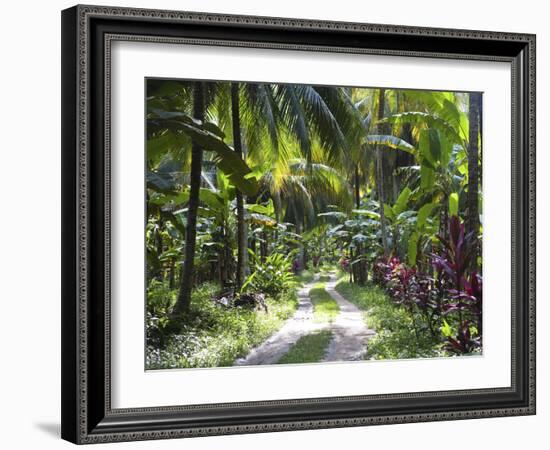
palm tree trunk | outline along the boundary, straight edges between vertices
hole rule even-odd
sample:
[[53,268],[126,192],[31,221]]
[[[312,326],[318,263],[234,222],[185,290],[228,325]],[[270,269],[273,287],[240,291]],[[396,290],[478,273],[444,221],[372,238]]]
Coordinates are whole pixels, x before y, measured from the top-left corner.
[[221,228],[221,238],[220,240],[222,245],[222,249],[218,253],[218,268],[220,284],[223,290],[227,284],[227,269],[228,259],[226,253],[226,248],[228,243],[226,227],[223,223],[220,228]]
[[174,289],[175,285],[175,264],[176,262],[174,258],[171,258],[170,262],[169,271],[169,287],[170,289]]
[[[201,179],[203,150],[196,142],[192,142],[191,155],[190,190],[187,219],[183,268],[180,283],[180,288],[178,298],[174,310],[174,314],[180,314],[188,311],[190,306],[192,285],[194,260],[196,243],[196,231],[197,217]],[[193,115],[196,120],[204,121],[204,86],[202,82],[195,82],[193,97]]]
[[[380,223],[384,256],[388,257],[388,251],[386,225],[384,206],[385,197],[384,194],[384,185],[382,161],[382,150],[381,146],[377,146],[376,161],[376,170],[377,176],[376,176],[378,196],[380,208]],[[378,120],[383,119],[385,106],[385,89],[380,89],[379,93],[378,112],[377,116]],[[383,125],[379,123],[378,128],[380,134],[383,134]]]
[[281,200],[280,196],[278,192],[275,192],[273,196],[272,194],[272,199],[274,207],[275,218],[277,225],[275,228],[274,233],[274,241],[278,243],[279,237],[279,225],[281,221]]
[[[356,259],[362,261],[357,262],[353,265],[356,275],[355,277],[358,284],[363,285],[366,283],[366,266],[363,253],[364,251],[362,243],[359,242],[357,245],[357,250]],[[356,208],[360,210],[360,183],[359,168],[357,163],[354,170],[354,191]]]
[[[247,258],[247,233],[244,212],[244,195],[237,189],[236,194],[237,222],[237,265],[235,289],[239,290],[243,283],[246,276]],[[233,143],[235,152],[242,158],[243,154],[241,139],[240,112],[239,83],[231,83],[232,126],[233,134]]]
[[468,214],[466,224],[466,232],[471,233],[474,237],[473,243],[474,247],[472,262],[473,269],[477,268],[477,258],[479,254],[479,248],[477,240],[480,225],[479,220],[478,195],[479,189],[479,149],[478,140],[480,131],[479,127],[481,111],[481,93],[469,93],[469,138],[468,161],[468,187],[467,204]]
[[360,210],[360,181],[359,168],[358,164],[355,165],[354,182],[355,198],[356,208]]
[[262,264],[265,263],[267,257],[268,247],[268,238],[267,234],[264,229],[264,231],[262,231],[262,239],[260,243],[260,260]]
[[[292,203],[292,207],[296,230],[296,234],[302,236],[303,217],[299,217],[298,209],[293,201]],[[297,270],[299,271],[304,270],[304,249],[303,240],[300,238],[298,246],[298,256],[297,254],[298,265]]]

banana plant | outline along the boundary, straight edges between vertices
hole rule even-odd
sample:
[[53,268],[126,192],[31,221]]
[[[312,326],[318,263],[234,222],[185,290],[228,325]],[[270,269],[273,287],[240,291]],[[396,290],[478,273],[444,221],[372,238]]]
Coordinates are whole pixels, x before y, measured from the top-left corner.
[[[446,92],[415,92],[406,93],[406,96],[420,102],[427,109],[423,111],[409,111],[385,117],[383,121],[398,127],[407,124],[412,128],[412,132],[418,139],[418,144],[415,156],[420,166],[420,186],[425,195],[430,197],[430,201],[449,205],[453,213],[461,211],[460,197],[465,197],[464,190],[468,183],[468,141],[469,123],[467,115],[459,106],[461,100],[458,94]],[[447,208],[440,208],[440,232],[445,233],[448,228],[448,218],[452,215]]]
[[[429,247],[436,237],[438,231],[437,224],[437,218],[434,214],[440,206],[438,203],[434,202],[425,203],[416,211],[412,206],[413,197],[417,196],[418,192],[413,192],[407,185],[401,192],[393,205],[384,204],[384,209],[393,237],[392,242],[393,254],[403,258],[406,254],[409,265],[413,267],[419,263],[418,258],[419,254],[429,253]],[[456,205],[452,201],[452,209],[450,205],[450,210],[453,211]],[[451,198],[456,199],[457,195],[452,195]]]
[[[255,177],[247,176],[253,172],[243,159],[236,154],[232,147],[224,142],[225,134],[212,122],[201,122],[181,112],[170,112],[154,109],[147,114],[148,126],[162,130],[148,140],[148,149],[160,147],[167,141],[175,145],[179,143],[185,144],[186,140],[182,134],[201,146],[203,150],[215,153],[214,161],[218,168],[227,175],[232,184],[246,195],[253,196],[257,194],[259,186]],[[153,172],[149,178],[154,179],[157,173]]]
[[379,243],[379,214],[370,210],[355,209],[351,214],[346,214],[340,211],[330,211],[318,214],[318,216],[323,218],[334,225],[326,230],[327,236],[335,241],[337,247],[344,249],[341,265],[345,266],[350,272],[350,279],[360,284],[365,284],[368,279],[369,266],[379,257],[382,248]]

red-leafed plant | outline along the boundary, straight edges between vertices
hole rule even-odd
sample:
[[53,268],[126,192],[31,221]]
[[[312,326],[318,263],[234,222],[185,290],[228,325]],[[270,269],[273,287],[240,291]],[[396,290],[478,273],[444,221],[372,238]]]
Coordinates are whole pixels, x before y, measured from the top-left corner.
[[411,318],[414,330],[417,337],[420,330],[428,328],[433,337],[440,336],[445,342],[444,349],[451,353],[462,354],[474,352],[481,347],[482,325],[482,277],[477,271],[468,272],[473,253],[473,236],[465,234],[464,225],[457,216],[450,218],[449,239],[439,238],[441,244],[438,252],[430,255],[434,271],[433,275],[419,271],[416,267],[410,267],[396,257],[379,260],[373,267],[373,281],[384,288],[396,305],[406,308]]
[[433,336],[437,335],[439,326],[438,325],[441,313],[434,288],[434,279],[426,273],[421,272],[415,267],[410,267],[405,263],[400,261],[396,256],[386,261],[382,260],[376,264],[373,279],[385,288],[389,295],[396,304],[406,308],[411,318],[416,335],[418,335],[418,330],[422,328],[428,328]]
[[[439,297],[442,301],[442,314],[447,317],[457,315],[457,334],[455,338],[447,336],[448,344],[446,348],[455,352],[468,353],[481,346],[482,318],[482,277],[475,271],[471,273],[467,272],[474,254],[474,237],[470,234],[465,234],[465,226],[456,215],[450,218],[449,235],[449,240],[439,237],[441,244],[441,253],[432,255],[432,262],[437,275],[437,282],[439,293]],[[475,326],[475,338],[471,336]]]
[[481,344],[479,335],[472,335],[471,328],[471,323],[466,319],[458,328],[458,332],[455,337],[451,336],[447,336],[447,344],[443,347],[448,351],[457,354],[464,354],[471,353],[478,349]]

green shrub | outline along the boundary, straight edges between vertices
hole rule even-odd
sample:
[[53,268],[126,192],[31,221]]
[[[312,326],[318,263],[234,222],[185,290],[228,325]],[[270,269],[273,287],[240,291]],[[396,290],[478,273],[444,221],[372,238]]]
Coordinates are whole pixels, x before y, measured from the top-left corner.
[[296,282],[295,278],[292,272],[292,264],[291,262],[292,254],[284,255],[280,253],[273,253],[266,258],[265,262],[257,261],[254,266],[254,270],[251,274],[245,281],[241,289],[241,292],[251,291],[264,293],[275,298],[285,290],[295,286]]
[[244,356],[255,346],[259,344],[281,327],[294,312],[298,302],[294,290],[285,290],[276,298],[268,297],[266,301],[268,312],[238,307],[224,307],[211,300],[217,290],[217,285],[210,283],[206,283],[193,290],[189,314],[182,318],[171,322],[164,342],[148,339],[146,369],[186,368],[231,366],[237,358]]
[[147,289],[146,316],[146,321],[148,340],[155,342],[158,345],[162,345],[165,341],[166,335],[171,324],[170,314],[177,300],[177,290],[170,289],[167,282],[161,282],[157,280],[152,280]]
[[336,290],[348,300],[364,310],[368,327],[375,330],[377,334],[368,340],[366,359],[401,359],[442,356],[441,345],[440,341],[432,337],[428,330],[422,330],[416,334],[410,316],[404,309],[394,304],[382,289],[374,285],[361,286],[342,280],[336,285]]

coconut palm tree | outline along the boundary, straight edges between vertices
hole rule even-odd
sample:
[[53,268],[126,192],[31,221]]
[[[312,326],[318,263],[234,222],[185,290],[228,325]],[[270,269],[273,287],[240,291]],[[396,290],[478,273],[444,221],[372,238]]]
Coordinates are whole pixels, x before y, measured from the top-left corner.
[[[288,84],[244,83],[231,83],[231,114],[233,145],[237,154],[246,160],[248,156],[258,159],[258,153],[263,153],[263,159],[287,161],[290,155],[280,144],[283,132],[287,137],[287,142],[297,146],[307,161],[311,161],[313,142],[323,147],[333,161],[339,158],[348,145],[345,136],[346,130],[352,125],[352,117],[345,97],[338,88]],[[247,227],[245,219],[244,197],[237,191],[237,223],[238,231],[236,289],[239,289],[247,272]],[[265,158],[266,153],[271,156]]]
[[[260,152],[285,161],[288,157],[284,148],[280,149],[279,140],[282,133],[291,136],[292,142],[297,145],[308,162],[312,159],[312,141],[322,146],[332,159],[337,159],[346,146],[345,128],[349,126],[348,107],[343,96],[338,88],[295,85],[240,83],[198,82],[191,88],[191,83],[179,82],[172,86],[162,86],[163,93],[156,98],[150,99],[155,118],[168,128],[155,137],[163,146],[170,145],[178,149],[188,144],[191,136],[190,181],[189,204],[185,238],[185,255],[176,312],[186,311],[189,305],[192,284],[195,231],[202,167],[202,149],[217,151],[216,161],[220,169],[229,171],[234,178],[233,183],[237,189],[236,209],[237,213],[237,253],[236,288],[239,288],[246,274],[247,232],[244,209],[245,200],[242,185],[250,187],[251,180],[242,176],[248,167],[245,162],[250,154],[251,160]],[[234,155],[241,161],[243,170],[233,173],[236,161],[227,154],[223,129],[228,128],[230,123]],[[192,105],[194,117],[183,124],[183,117]],[[187,135],[187,142],[179,142],[182,134]],[[218,123],[204,122],[207,118]],[[191,94],[193,101],[188,101]],[[174,96],[179,101],[174,103]]]
[[[174,310],[175,314],[186,312],[189,308],[191,297],[191,291],[195,250],[196,238],[197,213],[199,205],[199,193],[201,181],[203,150],[200,144],[195,139],[192,144],[191,155],[190,184],[184,253],[183,267],[178,298]],[[204,122],[205,108],[204,99],[205,91],[203,82],[195,82],[193,90],[193,118],[198,121]]]
[[[255,180],[247,176],[251,172],[240,155],[224,142],[224,133],[216,124],[204,121],[212,108],[219,87],[217,83],[193,82],[179,82],[172,86],[165,87],[160,93],[153,90],[152,95],[148,97],[148,129],[154,130],[148,137],[148,153],[157,146],[161,147],[178,156],[174,162],[181,172],[187,161],[181,150],[191,146],[190,158],[189,191],[175,192],[172,183],[167,183],[162,173],[151,171],[149,177],[151,186],[170,195],[166,201],[172,202],[178,198],[178,194],[184,194],[184,199],[179,200],[188,203],[185,230],[185,241],[182,276],[180,282],[180,288],[174,311],[175,315],[188,311],[193,283],[193,270],[196,241],[197,214],[200,201],[200,192],[203,175],[203,151],[216,154],[212,161],[222,172],[226,173],[233,185],[245,194],[254,195],[258,186]],[[187,114],[192,106],[192,118]],[[193,102],[188,100],[190,94]]]
[[[479,138],[481,114],[481,93],[469,93],[469,109],[468,113],[469,119],[468,165],[468,179],[467,210],[468,212],[466,224],[466,231],[471,234],[477,236],[480,227],[478,202],[479,192]],[[477,269],[477,258],[479,254],[477,239],[474,239],[475,250],[472,260],[473,268]]]
[[[247,274],[247,229],[245,221],[244,206],[244,199],[241,191],[237,189],[236,196],[237,230],[237,266],[235,282],[235,287],[238,292]],[[233,144],[236,154],[243,159],[243,152],[241,140],[241,126],[240,97],[239,92],[240,88],[240,84],[234,81],[231,85],[231,104],[232,124]]]
[[360,136],[355,132],[348,138],[351,142],[355,142],[348,161],[352,164],[348,171],[355,173],[353,178],[356,209],[360,209],[360,191],[361,181],[369,178],[370,163],[374,161],[374,177],[379,205],[381,237],[384,254],[388,255],[388,247],[384,206],[386,201],[385,188],[387,184],[385,179],[389,179],[396,184],[396,178],[393,173],[386,175],[386,171],[394,166],[386,163],[389,159],[396,161],[395,152],[387,152],[386,149],[403,151],[407,153],[414,153],[414,148],[411,144],[400,138],[391,134],[388,126],[383,121],[386,114],[387,106],[386,97],[391,96],[395,104],[395,94],[393,90],[388,91],[384,89],[360,89],[355,91],[353,102],[355,113],[360,116],[361,130]]

